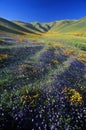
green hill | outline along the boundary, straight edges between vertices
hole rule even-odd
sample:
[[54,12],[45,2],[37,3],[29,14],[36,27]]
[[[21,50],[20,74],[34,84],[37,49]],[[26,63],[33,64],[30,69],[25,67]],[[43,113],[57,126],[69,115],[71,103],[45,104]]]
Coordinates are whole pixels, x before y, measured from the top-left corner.
[[6,32],[10,33],[19,34],[31,33],[35,34],[33,33],[39,33],[40,31],[41,30],[37,30],[31,23],[29,23],[28,24],[23,22],[18,21],[20,22],[16,21],[9,21],[5,19],[1,18],[0,19],[0,32],[4,32],[8,33]]
[[32,25],[36,28],[40,30],[42,32],[48,32],[52,27],[54,23],[55,22],[47,23],[42,23],[36,22],[32,22]]
[[11,21],[1,18],[0,19],[0,30],[1,34],[3,32],[17,34],[29,34],[27,33],[38,34],[45,33],[47,32],[52,33],[52,32],[64,34],[70,34],[80,36],[86,36],[86,17],[83,18],[78,20],[60,20],[53,22],[46,22],[48,23],[44,22],[45,23],[39,22],[33,22],[27,23],[20,21]]
[[33,33],[39,34],[40,33],[47,32],[51,27],[53,23],[52,24],[50,23],[39,23],[37,22],[25,23],[21,21],[11,21],[1,18],[0,19],[0,32],[4,32],[8,33],[6,32],[10,33],[19,34],[31,33],[35,34]]
[[49,32],[56,32],[66,34],[82,35],[84,35],[82,36],[86,35],[86,17],[84,18],[83,18],[79,20],[66,20],[56,21],[55,25],[51,28]]

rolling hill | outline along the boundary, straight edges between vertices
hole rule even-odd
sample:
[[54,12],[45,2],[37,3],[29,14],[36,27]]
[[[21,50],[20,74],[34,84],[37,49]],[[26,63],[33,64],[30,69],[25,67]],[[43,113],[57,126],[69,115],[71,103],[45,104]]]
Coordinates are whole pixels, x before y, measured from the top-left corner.
[[79,20],[66,20],[56,21],[56,24],[51,28],[49,32],[56,32],[66,34],[66,33],[69,34],[83,35],[86,35],[86,18],[83,18]]
[[40,33],[47,32],[51,27],[53,23],[52,24],[46,23],[37,23],[39,22],[26,23],[19,21],[11,21],[1,18],[0,19],[0,32],[3,33],[1,32],[5,33],[6,32],[7,33],[8,31],[8,33],[21,34],[33,33],[34,35],[34,33],[39,34]]
[[28,33],[35,34],[47,33],[45,32],[50,33],[55,33],[66,34],[70,34],[80,36],[86,36],[86,17],[85,17],[83,18],[82,18],[78,20],[60,20],[53,22],[46,23],[45,21],[45,23],[39,22],[35,22],[27,23],[20,21],[11,21],[1,18],[0,19],[0,32],[6,32],[16,34],[30,34]]

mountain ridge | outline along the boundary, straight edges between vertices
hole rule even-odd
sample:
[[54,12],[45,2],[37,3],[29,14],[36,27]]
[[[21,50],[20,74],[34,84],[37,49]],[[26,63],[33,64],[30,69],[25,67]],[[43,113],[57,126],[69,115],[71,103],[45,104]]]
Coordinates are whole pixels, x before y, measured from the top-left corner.
[[48,33],[52,33],[54,32],[63,34],[70,33],[68,34],[79,35],[86,35],[86,17],[84,17],[78,20],[68,20],[70,19],[63,20],[59,20],[52,22],[28,22],[30,23],[21,21],[14,20],[10,21],[3,18],[0,18],[0,32],[4,32],[2,33],[6,32],[16,34],[16,33],[19,34],[28,34],[30,33],[35,34]]

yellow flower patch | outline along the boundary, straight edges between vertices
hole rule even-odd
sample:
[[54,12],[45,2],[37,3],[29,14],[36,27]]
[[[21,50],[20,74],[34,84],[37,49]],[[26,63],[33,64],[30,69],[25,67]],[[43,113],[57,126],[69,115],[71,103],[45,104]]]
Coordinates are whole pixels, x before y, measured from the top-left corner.
[[52,44],[54,45],[50,45],[46,47],[46,50],[54,49],[58,48],[58,45],[56,44]]
[[67,56],[76,55],[78,54],[76,50],[67,48],[63,50],[65,55]]
[[0,54],[0,61],[5,60],[3,59],[7,59],[8,55],[9,54]]
[[70,88],[68,88],[66,87],[63,91],[69,100],[70,102],[77,103],[75,102],[81,103],[82,101],[82,97],[80,93],[74,89]]
[[79,55],[82,56],[80,57],[86,58],[86,53],[83,53]]
[[59,55],[59,51],[55,50],[54,53],[55,55]]
[[59,64],[59,61],[57,60],[53,60],[55,59],[51,60],[51,62],[54,66],[55,65]]
[[22,95],[20,99],[22,104],[24,105],[27,104],[31,104],[33,107],[35,105],[35,101],[39,96],[39,92],[35,92],[29,93],[31,92],[27,91],[26,94]]
[[86,53],[83,53],[79,55],[79,57],[75,58],[84,64],[86,65]]

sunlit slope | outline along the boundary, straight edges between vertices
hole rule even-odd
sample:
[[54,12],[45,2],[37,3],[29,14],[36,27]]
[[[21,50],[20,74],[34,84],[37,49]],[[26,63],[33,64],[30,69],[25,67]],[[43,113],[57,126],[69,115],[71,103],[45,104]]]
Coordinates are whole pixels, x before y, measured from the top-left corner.
[[58,20],[60,21],[56,21],[54,25],[50,30],[50,32],[59,32],[63,29],[69,26],[70,25],[71,25],[77,21],[67,20]]
[[49,34],[50,33],[54,32],[55,34],[55,32],[63,34],[71,34],[79,36],[85,36],[86,34],[86,17],[84,18],[83,18],[79,20],[66,20],[56,21],[55,25],[49,30]]

